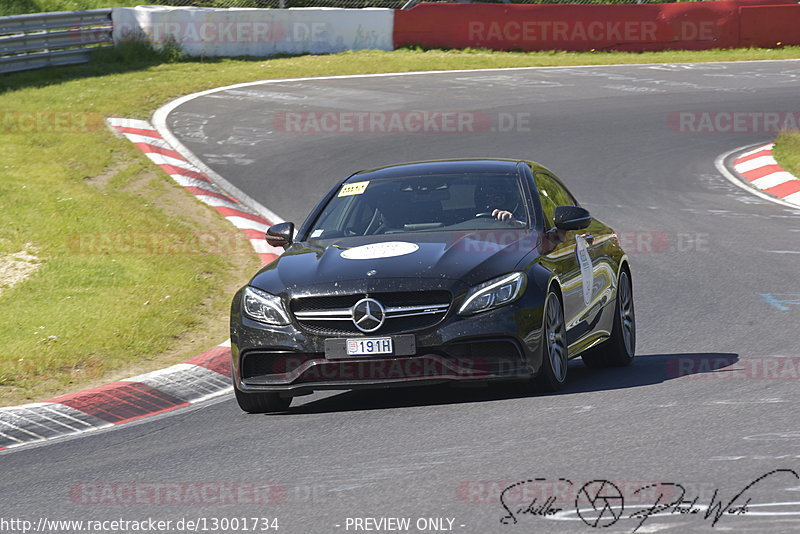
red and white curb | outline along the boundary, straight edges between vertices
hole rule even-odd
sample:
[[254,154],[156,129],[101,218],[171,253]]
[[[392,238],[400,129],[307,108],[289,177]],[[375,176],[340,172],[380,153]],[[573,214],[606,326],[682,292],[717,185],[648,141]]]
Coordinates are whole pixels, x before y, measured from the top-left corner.
[[0,408],[0,450],[9,449],[27,444],[101,429],[184,407],[228,392],[232,389],[230,375],[230,343],[227,341],[221,345],[174,366],[83,391],[50,399],[43,402],[11,407]]
[[732,160],[732,168],[743,180],[753,187],[785,202],[800,207],[800,180],[780,166],[775,159],[772,152],[775,143],[768,144],[752,149],[739,155]]
[[[231,391],[230,342],[226,341],[214,348],[177,365],[102,386],[32,404],[0,408],[0,451],[23,445],[106,428],[184,407]],[[160,167],[177,183],[193,194],[199,200],[217,211],[237,228],[245,233],[264,265],[272,261],[283,251],[267,245],[263,234],[272,223],[264,217],[253,213],[213,184],[211,179],[172,148],[147,121],[111,118],[107,121],[111,128],[132,142],[152,161]]]
[[239,202],[218,188],[207,175],[170,146],[150,123],[142,120],[112,118],[106,120],[114,131],[118,132],[136,145],[152,161],[159,166],[177,183],[196,196],[198,200],[212,207],[236,227],[245,233],[264,264],[271,262],[284,251],[268,245],[264,238],[265,231],[273,223],[262,216],[254,214]]

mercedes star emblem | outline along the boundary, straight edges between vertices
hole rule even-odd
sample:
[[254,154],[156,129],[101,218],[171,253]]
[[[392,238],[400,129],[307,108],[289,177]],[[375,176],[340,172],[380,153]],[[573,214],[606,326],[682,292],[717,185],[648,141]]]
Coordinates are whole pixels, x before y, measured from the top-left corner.
[[369,298],[364,298],[356,303],[352,309],[352,320],[356,327],[363,332],[368,333],[376,331],[383,325],[385,318],[385,311],[382,305],[376,300]]

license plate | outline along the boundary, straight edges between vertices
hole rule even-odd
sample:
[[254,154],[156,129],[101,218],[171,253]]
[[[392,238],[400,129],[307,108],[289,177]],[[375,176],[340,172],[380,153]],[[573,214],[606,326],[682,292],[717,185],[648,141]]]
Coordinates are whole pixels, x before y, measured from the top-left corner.
[[347,339],[346,343],[347,349],[347,355],[361,355],[390,354],[393,352],[392,337],[383,337],[381,338],[369,338]]

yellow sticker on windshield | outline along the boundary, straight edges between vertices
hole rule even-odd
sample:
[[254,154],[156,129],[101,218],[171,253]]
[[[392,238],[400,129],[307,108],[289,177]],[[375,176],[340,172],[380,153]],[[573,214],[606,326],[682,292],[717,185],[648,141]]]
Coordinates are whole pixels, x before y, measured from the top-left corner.
[[348,183],[343,185],[337,197],[339,197],[362,194],[366,189],[370,181],[361,181],[363,182]]

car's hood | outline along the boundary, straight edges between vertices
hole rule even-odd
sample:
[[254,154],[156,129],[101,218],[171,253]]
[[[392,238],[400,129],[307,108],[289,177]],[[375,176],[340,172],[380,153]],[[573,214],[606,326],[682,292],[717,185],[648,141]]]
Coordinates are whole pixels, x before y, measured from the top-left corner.
[[279,258],[259,271],[249,284],[274,294],[279,294],[288,289],[305,289],[314,286],[321,287],[347,282],[345,286],[354,288],[362,280],[365,291],[380,289],[382,280],[393,279],[440,280],[443,286],[452,286],[455,281],[473,285],[514,270],[522,258],[536,251],[540,241],[540,234],[533,230],[515,230],[497,231],[424,232],[395,235],[357,237],[334,240],[313,240],[294,244]]

